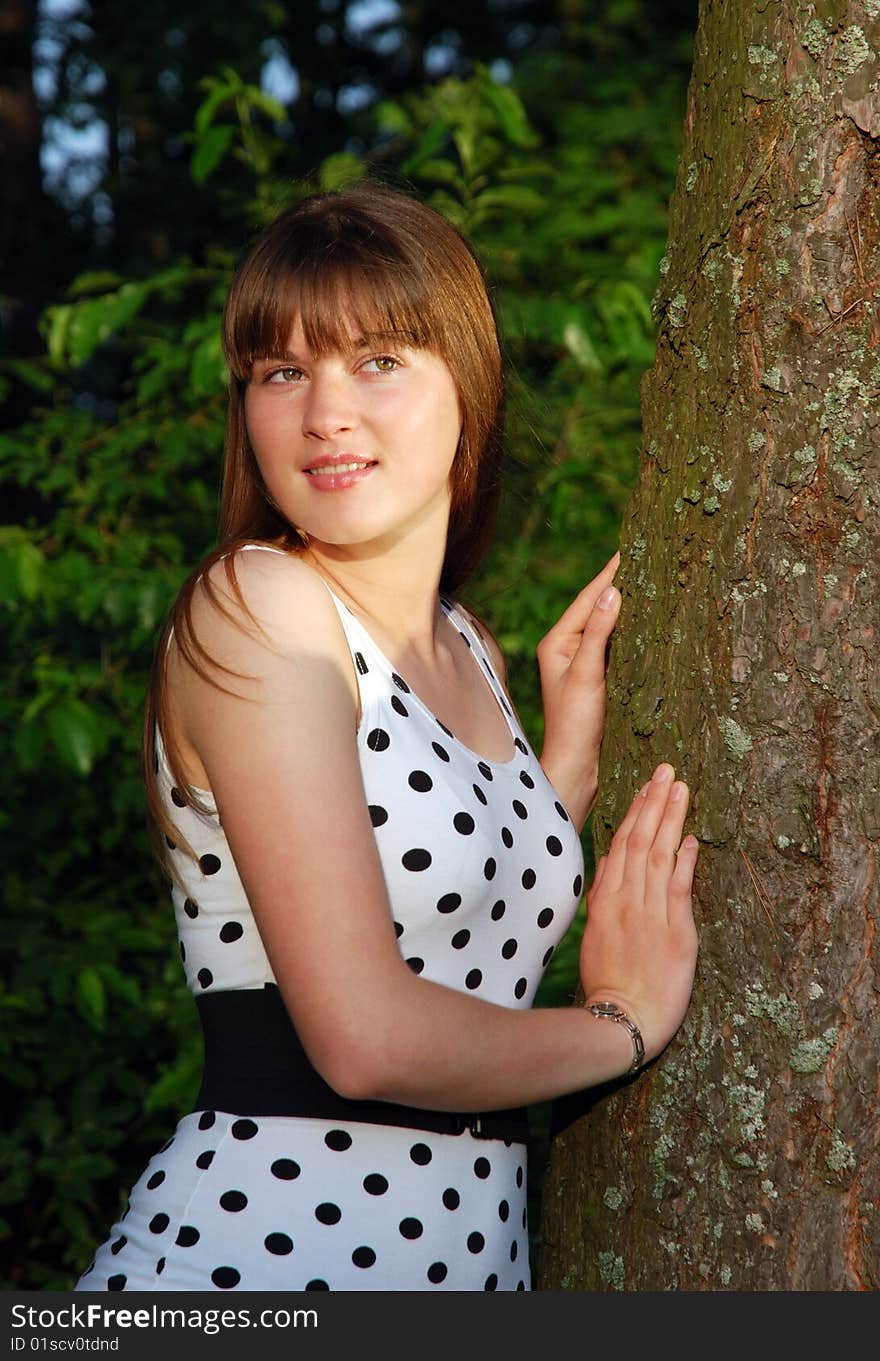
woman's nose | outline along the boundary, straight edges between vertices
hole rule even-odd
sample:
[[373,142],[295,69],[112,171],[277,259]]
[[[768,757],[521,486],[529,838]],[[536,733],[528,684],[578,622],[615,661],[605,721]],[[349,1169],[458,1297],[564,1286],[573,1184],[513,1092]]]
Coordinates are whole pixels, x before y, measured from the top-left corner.
[[357,420],[354,399],[346,375],[319,374],[311,378],[303,411],[303,433],[314,438],[325,439],[353,428]]

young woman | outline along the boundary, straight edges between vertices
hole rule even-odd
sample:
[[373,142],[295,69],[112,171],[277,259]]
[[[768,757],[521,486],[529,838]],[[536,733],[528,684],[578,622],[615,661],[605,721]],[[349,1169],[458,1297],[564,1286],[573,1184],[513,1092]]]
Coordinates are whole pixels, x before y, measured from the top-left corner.
[[403,194],[372,186],[307,199],[263,232],[237,274],[224,313],[224,347],[232,373],[221,544],[183,587],[160,645],[146,721],[148,792],[168,858],[184,967],[205,1028],[205,1078],[195,1110],[151,1161],[78,1290],[529,1289],[524,1106],[634,1071],[661,1051],[680,1025],[690,996],[697,944],[690,903],[697,841],[681,837],[689,793],[665,763],[637,796],[596,873],[580,957],[584,1007],[529,1010],[544,968],[573,917],[584,888],[579,832],[593,804],[604,717],[604,656],[621,598],[612,586],[618,555],[581,593],[538,648],[546,722],[540,762],[530,748],[507,697],[499,648],[455,597],[485,550],[500,485],[502,376],[497,334],[482,274],[467,244],[441,216]]

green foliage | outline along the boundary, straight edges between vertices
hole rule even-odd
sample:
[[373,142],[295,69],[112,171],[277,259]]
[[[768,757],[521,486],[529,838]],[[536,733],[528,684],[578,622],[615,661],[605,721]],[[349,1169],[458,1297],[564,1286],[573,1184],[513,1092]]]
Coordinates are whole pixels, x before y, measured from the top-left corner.
[[[0,1066],[18,1117],[2,1140],[7,1288],[64,1288],[86,1264],[97,1234],[120,1212],[119,1184],[132,1179],[194,1098],[201,1050],[177,958],[168,894],[148,851],[138,761],[139,727],[147,675],[161,619],[186,573],[214,540],[223,432],[225,378],[219,344],[219,315],[237,247],[257,223],[311,187],[337,188],[369,172],[416,189],[470,235],[490,274],[510,359],[509,480],[497,543],[469,596],[495,630],[508,657],[512,688],[526,726],[541,741],[533,647],[571,597],[613,553],[622,505],[634,476],[639,427],[637,379],[652,358],[651,296],[663,247],[673,153],[668,140],[679,88],[594,86],[588,99],[568,68],[543,78],[526,68],[518,85],[499,85],[484,69],[379,105],[370,150],[350,146],[322,161],[308,181],[286,183],[283,109],[230,70],[207,82],[192,137],[191,176],[209,192],[231,157],[251,178],[237,202],[233,240],[219,238],[198,260],[181,259],[133,279],[105,272],[83,275],[45,314],[46,357],[37,364],[6,363],[0,379],[34,392],[31,419],[0,439],[0,477],[22,523],[0,527],[0,603],[6,618],[6,683],[0,696],[0,738],[10,797],[0,815],[10,848],[2,865],[11,963],[0,1001],[14,1023],[0,1031]],[[576,983],[576,932],[553,958],[539,1001],[565,1003]]]

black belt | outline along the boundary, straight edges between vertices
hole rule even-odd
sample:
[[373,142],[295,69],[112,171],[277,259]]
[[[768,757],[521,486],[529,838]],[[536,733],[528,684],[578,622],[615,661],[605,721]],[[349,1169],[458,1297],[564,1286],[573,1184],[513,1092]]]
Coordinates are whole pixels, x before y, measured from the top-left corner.
[[467,1130],[476,1137],[526,1143],[529,1133],[526,1107],[465,1114],[434,1111],[379,1101],[352,1100],[341,1096],[319,1075],[307,1056],[276,985],[267,983],[263,988],[224,990],[203,994],[196,999],[204,1036],[204,1072],[196,1109],[255,1116],[298,1116],[389,1125],[457,1135]]

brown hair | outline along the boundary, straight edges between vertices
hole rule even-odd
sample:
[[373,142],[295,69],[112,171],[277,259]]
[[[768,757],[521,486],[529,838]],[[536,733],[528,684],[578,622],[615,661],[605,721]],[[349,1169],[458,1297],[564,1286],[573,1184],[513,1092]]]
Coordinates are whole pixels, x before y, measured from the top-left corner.
[[183,658],[214,685],[219,665],[197,639],[192,623],[192,596],[200,582],[214,607],[228,614],[207,573],[222,558],[230,589],[246,612],[234,568],[235,549],[247,542],[267,543],[294,553],[303,550],[304,540],[269,499],[246,433],[244,399],[254,361],[284,352],[293,320],[299,318],[310,350],[318,355],[351,347],[350,327],[367,342],[392,338],[436,352],[446,363],[458,388],[463,427],[451,471],[451,510],[440,590],[453,595],[479,564],[491,539],[499,493],[502,450],[503,378],[497,328],[483,273],[468,243],[444,217],[409,195],[370,182],[341,192],[311,194],[270,224],[257,239],[234,277],[224,308],[222,337],[230,378],[219,544],[189,575],[172,607],[157,649],[145,707],[144,776],[159,856],[165,862],[163,841],[191,853],[165,811],[155,778],[158,769],[157,730],[162,733],[178,799],[206,811],[182,775],[180,755],[169,739],[165,660],[172,631]]

